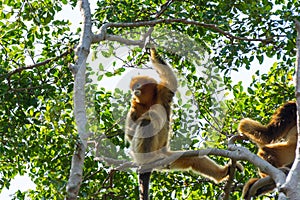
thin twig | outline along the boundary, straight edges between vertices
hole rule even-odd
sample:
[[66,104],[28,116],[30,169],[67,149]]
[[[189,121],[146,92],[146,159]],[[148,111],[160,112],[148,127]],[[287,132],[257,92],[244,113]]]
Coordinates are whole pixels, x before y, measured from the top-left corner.
[[164,4],[161,6],[161,10],[157,12],[157,14],[155,16],[156,19],[160,17],[166,10],[174,1],[175,0],[170,0],[168,1]]

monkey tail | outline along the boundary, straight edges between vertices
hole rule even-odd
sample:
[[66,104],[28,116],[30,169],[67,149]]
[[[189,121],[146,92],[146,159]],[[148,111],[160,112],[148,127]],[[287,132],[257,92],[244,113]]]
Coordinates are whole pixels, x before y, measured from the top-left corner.
[[149,200],[149,187],[150,181],[151,171],[149,172],[140,172],[139,175],[139,199],[142,200]]
[[[242,195],[244,200],[250,200],[252,196],[253,197],[258,196],[265,193],[272,191],[276,186],[275,182],[269,176],[261,178],[252,178],[244,185],[243,189],[243,193]],[[287,175],[289,173],[290,169],[291,168],[285,167],[278,168]]]

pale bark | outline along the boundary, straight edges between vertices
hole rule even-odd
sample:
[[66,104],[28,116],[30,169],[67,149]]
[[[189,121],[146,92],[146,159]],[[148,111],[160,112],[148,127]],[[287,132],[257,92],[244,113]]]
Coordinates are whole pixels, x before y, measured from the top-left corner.
[[[144,171],[153,169],[157,168],[161,169],[164,166],[168,166],[172,162],[180,157],[188,157],[199,156],[210,155],[221,156],[230,158],[234,160],[244,160],[248,161],[252,163],[263,171],[270,175],[270,177],[275,181],[276,185],[280,186],[284,184],[286,176],[282,171],[276,168],[269,163],[248,150],[247,148],[235,146],[231,144],[229,150],[225,150],[213,148],[209,148],[205,149],[190,151],[181,151],[175,152],[170,156],[160,160],[149,163],[148,162],[146,166],[142,166],[140,170]],[[120,162],[119,160],[115,160],[102,157],[98,157],[97,160],[106,162],[109,164],[113,164],[117,165],[116,169],[120,170],[124,170],[130,168],[135,168],[140,167],[132,162],[124,162],[126,161]]]
[[100,33],[98,34],[93,35],[93,43],[104,41],[104,40],[115,41],[128,45],[134,45],[138,46],[143,47],[144,45],[145,40],[141,39],[142,40],[134,40],[126,39],[121,36],[107,34],[107,29],[111,27],[121,28],[124,27],[130,27],[132,28],[137,27],[148,26],[152,27],[158,24],[166,24],[181,23],[189,25],[197,26],[206,28],[223,35],[228,38],[235,40],[252,41],[257,41],[266,43],[270,43],[274,41],[274,37],[278,38],[279,37],[286,37],[282,35],[273,36],[269,38],[252,38],[235,36],[229,32],[225,31],[216,25],[214,24],[209,24],[201,22],[185,19],[175,19],[171,18],[173,19],[157,19],[150,21],[128,22],[120,22],[122,23],[113,22],[107,23],[101,26],[100,31]]
[[296,155],[295,160],[291,169],[287,177],[286,182],[281,189],[281,191],[285,194],[284,196],[283,194],[280,195],[280,199],[286,199],[285,195],[290,199],[295,200],[299,199],[300,195],[300,139],[299,141],[300,135],[300,117],[299,119],[300,113],[300,23],[297,21],[295,21],[297,33],[297,40],[296,44],[297,48],[297,54],[296,61],[297,59],[296,70],[296,91],[297,113],[297,121],[298,141],[296,151]]
[[66,199],[71,200],[77,199],[81,183],[82,183],[82,178],[84,163],[85,153],[87,145],[87,141],[90,135],[89,131],[87,129],[87,121],[85,103],[86,63],[87,57],[88,57],[91,44],[92,33],[91,30],[91,14],[88,0],[79,0],[80,7],[84,21],[83,22],[83,32],[76,53],[76,64],[72,67],[76,69],[73,71],[75,76],[74,87],[74,115],[78,133],[79,137],[77,142],[76,147],[72,160],[71,166],[70,175],[67,186],[67,195]]

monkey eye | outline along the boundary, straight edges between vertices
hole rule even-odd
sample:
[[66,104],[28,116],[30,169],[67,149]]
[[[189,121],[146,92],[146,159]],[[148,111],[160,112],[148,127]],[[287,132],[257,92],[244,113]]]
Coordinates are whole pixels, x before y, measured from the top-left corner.
[[141,87],[141,84],[140,83],[136,83],[133,89],[137,89]]

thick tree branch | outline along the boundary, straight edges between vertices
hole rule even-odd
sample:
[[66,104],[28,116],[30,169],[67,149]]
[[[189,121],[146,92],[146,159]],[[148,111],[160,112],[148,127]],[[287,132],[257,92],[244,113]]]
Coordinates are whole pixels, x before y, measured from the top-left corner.
[[[297,121],[298,141],[296,151],[296,153],[295,160],[289,173],[287,177],[286,183],[281,189],[282,192],[286,194],[289,199],[295,199],[299,198],[300,194],[300,186],[299,182],[300,178],[300,139],[299,141],[300,135],[300,22],[296,20],[295,22],[297,33],[298,33],[297,38],[296,47],[297,45],[297,52],[296,79],[296,93],[297,113]],[[280,198],[284,199],[287,198],[283,195],[281,195]]]
[[80,0],[79,3],[83,18],[83,32],[81,37],[80,42],[76,51],[76,55],[77,59],[75,64],[76,68],[75,74],[74,91],[74,112],[75,120],[79,137],[79,141],[77,143],[75,152],[72,158],[71,168],[70,175],[66,189],[67,189],[67,200],[76,200],[78,195],[82,180],[84,161],[88,138],[91,134],[87,129],[87,121],[85,103],[86,64],[87,57],[88,57],[91,44],[92,35],[91,26],[92,26],[91,19],[91,14],[88,0]]
[[[152,162],[140,167],[139,170],[144,171],[148,171],[154,169],[160,169],[164,168],[177,159],[181,157],[191,157],[196,156],[213,155],[226,157],[230,158],[234,160],[244,160],[248,161],[252,163],[263,171],[270,175],[270,176],[276,183],[277,187],[282,185],[285,181],[286,176],[281,170],[276,168],[266,161],[251,152],[246,148],[242,147],[238,147],[234,145],[229,145],[230,149],[228,150],[224,150],[213,148],[206,149],[193,151],[181,151],[175,152],[170,156],[160,160]],[[118,165],[116,169],[121,170],[138,167],[137,165],[131,162],[122,161],[122,162],[106,158],[100,157],[96,160],[106,161],[105,162],[117,164]]]
[[134,41],[125,39],[120,36],[118,36],[107,34],[107,29],[113,27],[117,28],[124,27],[122,28],[128,27],[130,28],[146,26],[154,26],[158,24],[167,24],[180,23],[184,24],[197,26],[207,28],[211,30],[221,34],[230,39],[238,40],[251,41],[257,41],[267,43],[269,43],[273,41],[274,37],[282,37],[280,36],[275,36],[267,38],[252,38],[235,36],[229,32],[225,31],[216,25],[214,24],[209,24],[201,22],[191,20],[187,19],[155,19],[157,20],[147,21],[130,22],[118,23],[107,23],[103,25],[100,29],[100,33],[93,36],[92,42],[97,43],[104,40],[109,40],[123,42],[127,41],[126,42],[125,44],[130,45],[142,45],[143,40],[138,40]]

